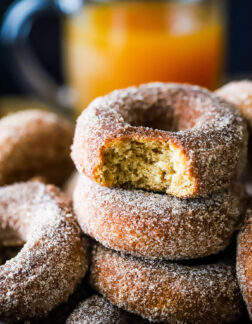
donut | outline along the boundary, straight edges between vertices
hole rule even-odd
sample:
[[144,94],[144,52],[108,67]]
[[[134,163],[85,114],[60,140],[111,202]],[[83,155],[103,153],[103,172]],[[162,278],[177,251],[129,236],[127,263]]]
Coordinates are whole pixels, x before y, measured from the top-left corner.
[[246,123],[237,109],[204,88],[182,84],[149,83],[144,85],[115,91],[108,95],[96,99],[82,113],[77,122],[72,150],[72,157],[79,172],[84,174],[94,181],[104,186],[111,187],[123,186],[163,192],[179,197],[189,197],[206,196],[213,192],[226,187],[240,174],[246,161],[247,141],[247,127]]
[[182,199],[168,195],[140,190],[131,190],[119,188],[106,188],[93,182],[85,176],[81,175],[78,180],[73,197],[74,210],[78,221],[83,231],[107,247],[137,256],[143,256],[147,258],[182,259],[203,257],[223,250],[230,243],[234,231],[239,223],[240,217],[245,209],[245,192],[242,184],[236,183],[228,189],[213,194],[207,198]]
[[73,127],[69,122],[58,116],[52,113],[36,110],[26,110],[12,114],[0,119],[0,185],[4,185],[22,181],[26,181],[35,176],[41,176],[46,182],[55,184],[62,185],[72,172],[74,168],[70,156],[70,148],[73,136]]
[[172,324],[192,323],[199,324],[212,324],[232,322],[240,317],[243,311],[243,304],[235,274],[235,266],[224,263],[188,265],[163,261],[146,260],[125,255],[112,250],[107,249],[101,246],[96,246],[93,251],[93,256],[90,273],[90,281],[92,285],[97,291],[103,295],[112,303],[128,311],[139,315],[152,321],[159,321]]
[[241,230],[238,235],[237,240],[237,261],[236,268],[238,280],[243,297],[246,303],[249,315],[252,321],[252,199],[247,210],[245,221]]
[[73,291],[76,284],[80,281],[87,271],[89,260],[88,242],[87,238],[81,237],[80,229],[74,217],[71,205],[65,195],[52,185],[48,185],[38,182],[27,182],[1,187],[0,191],[0,245],[5,245],[6,231],[12,238],[17,237],[25,244],[17,255],[0,266],[0,320],[5,320],[12,323],[16,321],[29,319],[44,316],[53,308],[66,300]]
[[241,81],[237,81],[231,82],[216,90],[216,94],[222,98],[235,105],[240,112],[241,112],[243,116],[246,120],[249,126],[250,131],[250,135],[248,149],[248,160],[244,176],[244,179],[246,183],[248,191],[251,191],[252,173],[252,140],[251,136],[252,132],[252,81],[248,80],[243,80]]
[[220,88],[221,89],[216,90],[216,94],[222,98],[233,104],[240,110],[242,114],[248,121],[250,125],[251,128],[252,126],[252,81],[248,80],[243,80],[241,81],[234,81],[227,84]]
[[94,295],[79,304],[77,307],[69,317],[66,322],[66,324],[134,324],[148,323],[144,320],[126,312],[111,304],[108,300],[101,296],[97,295]]

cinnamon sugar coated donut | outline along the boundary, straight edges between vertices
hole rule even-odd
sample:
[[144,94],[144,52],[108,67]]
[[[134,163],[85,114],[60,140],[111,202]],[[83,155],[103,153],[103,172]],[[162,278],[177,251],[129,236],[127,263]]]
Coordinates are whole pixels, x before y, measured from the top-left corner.
[[149,258],[184,259],[201,257],[216,253],[225,248],[230,242],[242,214],[245,209],[245,191],[241,184],[235,183],[228,189],[213,194],[207,198],[182,199],[164,194],[135,190],[129,190],[117,188],[108,188],[98,185],[82,175],[79,179],[74,192],[73,201],[76,216],[83,231],[104,245],[111,248],[138,256],[143,256]]
[[252,127],[252,81],[248,80],[244,80],[240,81],[237,81],[231,82],[225,85],[216,91],[216,94],[229,102],[237,106],[245,118],[249,121],[250,127]]
[[45,179],[48,183],[61,184],[69,177],[73,170],[73,164],[69,156],[73,135],[73,127],[69,122],[60,117],[55,114],[43,111],[35,110],[26,110],[12,114],[0,119],[0,185],[8,184],[20,181],[28,180],[32,177],[36,176],[40,176]]
[[78,306],[68,318],[66,324],[142,324],[146,323],[148,322],[133,315],[129,314],[115,306],[114,306],[107,300],[103,296],[94,295],[87,299],[78,305]]
[[66,301],[76,285],[87,271],[89,258],[87,238],[82,238],[79,228],[74,218],[71,206],[68,200],[56,187],[36,182],[26,182],[0,188],[0,245],[7,245],[8,241],[15,240],[17,236],[25,245],[16,256],[0,266],[0,320],[5,320],[12,323],[16,321],[29,319],[46,315],[49,311],[62,302]]
[[84,174],[97,183],[108,187],[125,186],[136,188],[141,188],[164,192],[180,197],[187,197],[204,196],[228,186],[241,172],[246,161],[247,141],[248,134],[246,124],[241,115],[232,105],[222,100],[204,88],[182,84],[151,83],[143,85],[115,91],[106,96],[95,99],[78,119],[72,149],[72,157],[79,172]]
[[196,324],[214,324],[231,322],[239,318],[242,313],[243,308],[243,304],[235,274],[234,266],[221,263],[214,264],[189,266],[176,263],[139,259],[131,256],[127,256],[99,246],[94,249],[90,280],[93,287],[107,298],[112,303],[126,310],[140,315],[152,321],[159,321],[171,324],[193,323]]
[[247,189],[250,193],[250,184],[252,181],[252,147],[251,143],[252,137],[251,138],[252,132],[252,81],[246,80],[238,81],[231,82],[225,85],[216,91],[216,94],[222,98],[235,105],[238,110],[240,111],[247,121],[250,129],[250,136],[248,148],[248,159],[245,172],[245,179],[247,183]]
[[250,204],[246,214],[245,222],[238,236],[237,243],[237,263],[236,267],[238,280],[241,290],[244,299],[246,303],[250,318],[252,321],[252,201],[250,201]]

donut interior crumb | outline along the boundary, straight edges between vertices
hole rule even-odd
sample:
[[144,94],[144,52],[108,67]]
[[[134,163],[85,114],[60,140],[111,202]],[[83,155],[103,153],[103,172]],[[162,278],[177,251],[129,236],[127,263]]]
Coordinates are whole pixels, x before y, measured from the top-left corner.
[[151,190],[158,191],[180,196],[186,196],[195,189],[195,179],[188,173],[187,160],[185,154],[177,147],[169,143],[161,143],[156,141],[132,140],[122,140],[113,142],[105,149],[103,157],[103,162],[97,170],[96,174],[99,182],[103,185],[116,186],[124,186],[138,188],[143,188]]

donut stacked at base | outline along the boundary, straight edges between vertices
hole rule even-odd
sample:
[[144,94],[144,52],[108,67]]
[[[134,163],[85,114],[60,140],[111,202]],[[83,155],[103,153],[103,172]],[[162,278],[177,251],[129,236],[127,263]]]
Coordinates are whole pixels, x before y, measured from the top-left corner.
[[90,281],[94,288],[106,297],[111,303],[128,311],[142,316],[154,322],[175,323],[210,323],[208,324],[227,323],[237,320],[242,315],[243,309],[243,304],[237,281],[235,274],[235,267],[226,261],[207,264],[188,264],[157,260],[149,260],[135,257],[110,250],[99,245],[94,247],[92,260]]
[[53,186],[34,181],[6,186],[0,188],[0,244],[4,246],[15,245],[17,240],[21,241],[24,245],[17,255],[0,266],[0,319],[11,323],[45,316],[55,307],[68,299],[73,292],[76,285],[84,276],[88,268],[90,255],[87,237],[83,237],[74,216],[71,203],[61,191]]
[[[94,100],[78,119],[72,149],[72,157],[79,172],[79,176],[73,194],[74,209],[79,223],[83,231],[105,246],[94,247],[90,278],[92,285],[114,305],[153,321],[160,321],[168,323],[221,323],[230,322],[238,318],[242,312],[242,300],[234,273],[235,269],[234,265],[207,265],[184,266],[176,261],[206,257],[224,250],[230,243],[246,206],[246,194],[238,179],[246,162],[248,132],[245,120],[233,105],[219,98],[214,94],[203,88],[182,84],[152,83],[116,91]],[[140,277],[141,285],[136,282],[130,294],[134,279]]]

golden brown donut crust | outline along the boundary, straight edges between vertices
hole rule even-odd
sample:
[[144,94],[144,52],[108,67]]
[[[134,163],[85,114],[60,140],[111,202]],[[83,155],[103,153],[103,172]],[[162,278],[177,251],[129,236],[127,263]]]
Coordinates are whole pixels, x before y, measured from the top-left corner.
[[69,176],[73,170],[73,164],[69,155],[73,136],[73,127],[69,122],[58,116],[52,113],[36,110],[26,110],[12,114],[0,119],[0,185],[10,184],[15,182],[28,180],[35,176],[40,176],[48,183],[62,185]]
[[90,281],[94,288],[102,294],[115,305],[129,311],[140,315],[152,321],[159,321],[171,324],[181,324],[185,323],[204,324],[214,324],[231,322],[239,318],[242,313],[243,308],[243,304],[235,274],[234,266],[221,263],[217,264],[188,266],[175,263],[138,259],[134,257],[124,255],[114,251],[98,246],[93,250],[93,256]]
[[250,201],[249,207],[248,207],[244,224],[241,230],[238,235],[237,242],[237,263],[236,268],[238,280],[243,297],[246,303],[250,319],[252,319],[252,201]]
[[[78,119],[72,149],[72,157],[79,172],[84,174],[94,181],[106,186],[117,186],[104,176],[101,180],[99,171],[106,165],[106,151],[115,145],[129,141],[145,144],[168,144],[181,155],[181,159],[186,167],[186,176],[190,178],[191,184],[190,191],[177,192],[167,189],[167,193],[181,197],[187,197],[204,196],[228,186],[241,172],[245,163],[248,137],[246,124],[238,111],[230,104],[225,102],[209,91],[201,87],[181,84],[150,83],[143,85],[115,91],[108,95],[94,100]],[[146,188],[143,184],[144,189],[156,190],[154,186]],[[136,186],[141,189],[141,180]]]
[[12,322],[29,319],[46,315],[53,308],[66,300],[73,291],[75,286],[81,279],[87,271],[89,261],[88,244],[87,238],[82,238],[79,227],[74,217],[71,206],[67,198],[56,187],[36,182],[26,182],[0,188],[0,244],[5,245],[7,236],[2,234],[10,234],[13,238],[17,237],[25,243],[23,247],[16,256],[0,266],[0,319]]
[[83,231],[107,247],[137,256],[143,256],[148,258],[179,259],[197,258],[217,253],[228,245],[239,222],[241,214],[245,211],[246,203],[244,187],[238,183],[233,184],[230,188],[214,194],[206,198],[182,199],[164,194],[135,190],[131,190],[116,188],[106,188],[95,183],[84,176],[80,175],[74,192],[73,203],[77,219]]

